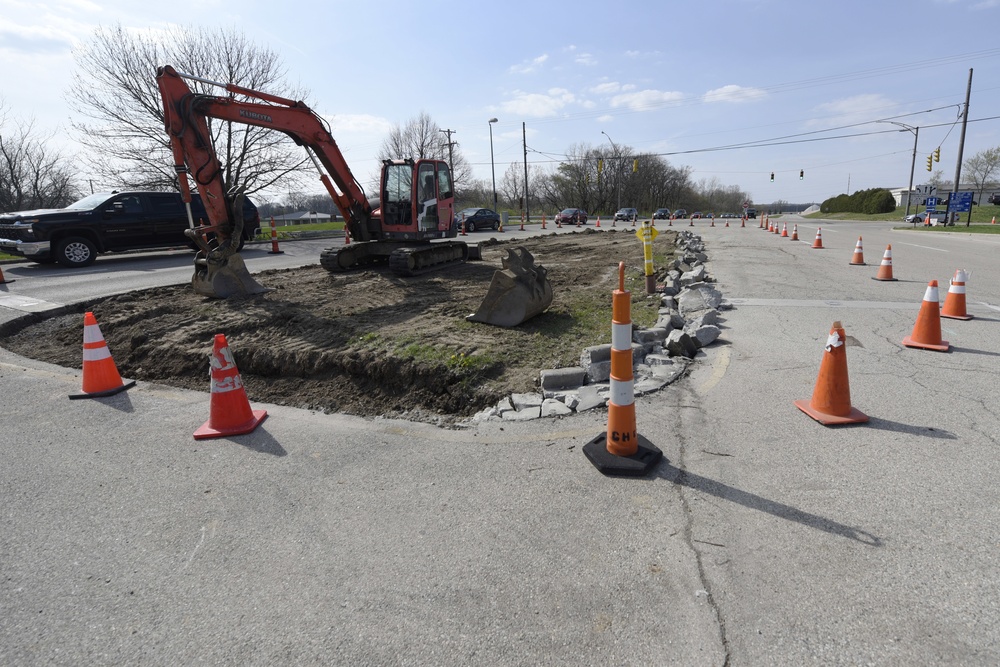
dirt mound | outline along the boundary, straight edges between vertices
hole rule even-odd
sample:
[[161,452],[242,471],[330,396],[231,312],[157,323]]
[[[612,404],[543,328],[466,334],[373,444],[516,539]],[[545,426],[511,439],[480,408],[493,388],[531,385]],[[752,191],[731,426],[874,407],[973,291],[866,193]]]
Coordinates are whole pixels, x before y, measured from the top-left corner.
[[[610,342],[612,292],[617,286],[617,264],[624,260],[633,297],[633,322],[654,322],[659,301],[644,298],[641,244],[630,229],[553,235],[515,241],[482,241],[483,259],[416,277],[400,278],[383,269],[333,275],[318,265],[257,273],[257,280],[274,291],[251,297],[218,301],[195,294],[189,286],[161,288],[115,296],[81,305],[78,311],[93,310],[122,376],[203,391],[208,389],[209,358],[215,333],[225,333],[251,400],[366,416],[382,415],[441,422],[470,415],[512,393],[535,391],[539,370],[577,364],[583,347]],[[479,306],[507,246],[524,246],[547,271],[555,294],[547,312],[511,330],[464,321]],[[81,368],[82,317],[75,312],[36,323],[3,340],[3,346],[19,354],[70,368]],[[673,255],[674,233],[667,231],[656,240],[657,266]]]

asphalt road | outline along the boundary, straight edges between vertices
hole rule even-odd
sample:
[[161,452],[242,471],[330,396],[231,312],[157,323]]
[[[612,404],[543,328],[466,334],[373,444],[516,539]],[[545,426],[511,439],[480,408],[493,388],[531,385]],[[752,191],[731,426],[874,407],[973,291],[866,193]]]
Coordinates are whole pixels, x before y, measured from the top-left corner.
[[[1000,297],[997,238],[891,231],[885,223],[822,223],[824,250],[810,248],[818,223],[797,220],[800,243],[750,228],[696,225],[708,245],[709,267],[733,309],[725,312],[723,335],[684,381],[637,401],[638,430],[664,451],[666,459],[646,480],[601,477],[579,449],[606,426],[604,414],[449,430],[399,421],[358,419],[267,405],[270,417],[252,435],[195,443],[190,434],[207,418],[208,396],[144,383],[114,398],[70,402],[65,395],[79,389],[79,374],[0,351],[4,427],[0,433],[0,662],[7,664],[89,664],[604,665],[925,664],[994,665],[1000,663],[1000,594],[996,561],[1000,424],[995,413]],[[823,427],[791,405],[811,395],[830,325],[836,319],[846,327],[852,404],[872,417],[868,425]],[[956,268],[969,269],[969,322],[942,320],[949,354],[904,348],[929,279],[946,285]],[[871,280],[890,242],[896,282]],[[858,235],[863,235],[866,266],[848,266]],[[16,294],[21,282],[0,286],[0,295]],[[0,316],[9,319],[22,311],[0,304]]]

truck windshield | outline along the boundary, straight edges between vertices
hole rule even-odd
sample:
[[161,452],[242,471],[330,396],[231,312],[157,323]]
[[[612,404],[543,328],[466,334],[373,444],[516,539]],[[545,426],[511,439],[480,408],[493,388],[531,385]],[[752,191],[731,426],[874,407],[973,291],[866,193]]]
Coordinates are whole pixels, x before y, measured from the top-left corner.
[[65,208],[69,210],[89,210],[93,209],[112,196],[112,193],[104,192],[106,193],[95,193],[73,203]]

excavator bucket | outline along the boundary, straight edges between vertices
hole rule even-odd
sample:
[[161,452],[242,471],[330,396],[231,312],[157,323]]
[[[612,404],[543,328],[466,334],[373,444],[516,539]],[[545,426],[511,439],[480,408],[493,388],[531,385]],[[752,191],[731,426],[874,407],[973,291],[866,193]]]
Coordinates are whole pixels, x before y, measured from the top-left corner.
[[547,270],[540,265],[535,265],[533,256],[523,247],[508,249],[506,256],[502,260],[503,269],[495,272],[487,294],[476,313],[467,316],[465,320],[505,327],[514,327],[543,312],[549,307],[553,298],[552,288],[547,276]]
[[238,253],[219,259],[213,259],[210,254],[207,259],[199,252],[195,262],[195,270],[192,280],[192,287],[196,293],[211,297],[225,299],[234,296],[242,296],[263,293],[271,290],[259,284],[250,274],[242,257]]

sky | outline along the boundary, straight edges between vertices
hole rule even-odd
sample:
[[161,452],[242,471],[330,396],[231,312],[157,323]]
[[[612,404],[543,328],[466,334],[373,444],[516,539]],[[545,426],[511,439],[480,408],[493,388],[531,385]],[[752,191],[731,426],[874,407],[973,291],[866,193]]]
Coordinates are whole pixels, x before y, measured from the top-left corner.
[[946,181],[955,177],[962,128],[960,118],[972,69],[972,83],[963,159],[1000,145],[1000,0],[897,0],[820,2],[806,0],[600,1],[497,2],[432,0],[412,1],[289,3],[207,0],[142,3],[131,0],[0,0],[0,99],[12,118],[31,120],[69,155],[82,151],[72,135],[66,93],[77,70],[73,49],[85,44],[98,27],[115,25],[156,35],[173,25],[239,30],[254,43],[277,52],[286,69],[289,84],[307,90],[309,105],[330,121],[334,137],[361,182],[377,169],[376,152],[392,127],[425,112],[458,143],[478,179],[499,181],[514,162],[523,170],[524,150],[533,169],[552,170],[572,147],[626,145],[635,152],[659,154],[674,166],[690,168],[692,180],[740,186],[760,205],[780,200],[801,204],[873,187],[904,188],[909,182],[915,134],[918,141],[914,185],[927,182],[926,156],[940,146],[940,162],[933,165]]

